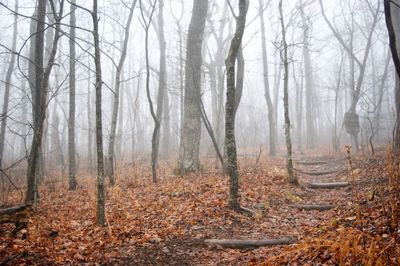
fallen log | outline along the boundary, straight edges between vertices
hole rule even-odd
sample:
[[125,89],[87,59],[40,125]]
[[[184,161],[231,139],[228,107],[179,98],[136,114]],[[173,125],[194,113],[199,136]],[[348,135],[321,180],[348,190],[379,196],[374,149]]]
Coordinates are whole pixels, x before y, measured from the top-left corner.
[[319,188],[324,189],[332,189],[346,187],[350,185],[348,182],[334,182],[332,183],[308,183],[307,186],[308,188],[319,189]]
[[2,260],[0,262],[0,266],[6,265],[13,261],[24,257],[28,255],[28,252],[27,251],[23,251],[23,252],[6,257]]
[[287,237],[283,238],[274,239],[256,240],[250,240],[228,239],[211,239],[205,240],[205,243],[211,246],[220,246],[226,248],[233,248],[240,249],[255,248],[267,246],[278,245],[286,245],[294,243],[294,239],[292,238]]
[[321,171],[312,171],[308,172],[306,171],[294,168],[294,170],[300,173],[308,175],[316,176],[320,175],[324,175],[336,173],[340,170]]
[[24,228],[27,228],[29,222],[29,218],[31,211],[31,206],[29,205],[22,205],[4,209],[0,209],[0,224],[7,223],[13,223],[15,224],[15,228],[11,233],[12,236],[15,236],[18,232]]
[[289,207],[301,210],[310,211],[314,210],[323,211],[331,209],[336,207],[335,205],[323,204],[317,204],[313,205],[309,204],[290,204]]

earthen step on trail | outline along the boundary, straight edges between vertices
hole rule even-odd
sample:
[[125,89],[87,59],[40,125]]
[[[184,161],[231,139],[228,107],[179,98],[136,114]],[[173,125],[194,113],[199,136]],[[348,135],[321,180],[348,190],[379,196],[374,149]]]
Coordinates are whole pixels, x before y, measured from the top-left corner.
[[336,182],[324,183],[312,182],[305,185],[309,188],[316,189],[330,189],[341,188],[345,187],[350,186],[350,183],[348,182]]
[[241,249],[256,248],[268,246],[279,245],[286,245],[291,244],[295,242],[295,239],[290,237],[283,237],[285,238],[269,239],[256,240],[248,239],[243,240],[241,239],[209,239],[205,240],[205,244],[212,246],[218,246],[226,248],[234,248]]
[[335,205],[325,204],[290,204],[289,207],[301,210],[310,211],[315,210],[322,211],[329,210],[336,207]]
[[325,161],[307,161],[296,160],[292,161],[296,164],[307,165],[320,165],[327,164],[327,162]]
[[340,171],[338,170],[321,171],[306,171],[294,168],[294,170],[300,173],[308,175],[317,176],[322,175],[326,175],[336,173]]

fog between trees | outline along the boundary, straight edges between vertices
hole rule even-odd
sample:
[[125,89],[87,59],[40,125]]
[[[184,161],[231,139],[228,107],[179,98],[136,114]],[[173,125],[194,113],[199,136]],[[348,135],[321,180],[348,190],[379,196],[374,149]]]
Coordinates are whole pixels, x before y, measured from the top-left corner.
[[[230,162],[236,165],[236,151],[239,156],[260,150],[268,154],[287,156],[290,177],[292,155],[311,149],[343,150],[344,145],[351,144],[354,151],[373,152],[377,144],[392,145],[394,136],[399,136],[395,128],[398,106],[394,98],[397,86],[384,11],[384,1],[373,0],[357,1],[319,1],[295,0],[285,1],[161,0],[45,1],[2,1],[0,8],[2,33],[0,37],[2,120],[0,147],[0,168],[28,169],[28,186],[27,201],[34,200],[36,179],[44,175],[68,175],[70,190],[76,187],[76,171],[97,171],[100,190],[104,179],[108,176],[112,185],[115,181],[114,169],[143,160],[152,164],[152,179],[157,182],[158,160],[167,160],[176,166],[175,173],[180,174],[201,170],[203,159],[225,160],[227,174],[237,175]],[[395,33],[399,31],[399,7],[392,3],[392,24]],[[105,204],[100,197],[99,205]],[[230,204],[237,207],[233,199]]]

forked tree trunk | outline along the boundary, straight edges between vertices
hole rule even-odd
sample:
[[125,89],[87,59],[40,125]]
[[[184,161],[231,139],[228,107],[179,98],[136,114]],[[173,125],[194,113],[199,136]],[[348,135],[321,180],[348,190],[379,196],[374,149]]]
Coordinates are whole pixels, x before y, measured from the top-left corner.
[[111,130],[110,130],[108,150],[108,160],[110,184],[114,186],[115,180],[114,166],[115,148],[116,129],[118,118],[119,103],[121,80],[122,68],[123,68],[127,53],[129,38],[130,27],[133,16],[134,9],[136,4],[137,0],[135,0],[132,4],[129,10],[128,20],[127,21],[124,30],[124,36],[123,45],[120,58],[116,69],[114,85],[114,93],[112,109]]
[[27,191],[25,201],[27,204],[36,203],[37,196],[36,185],[36,181],[37,163],[42,142],[43,128],[44,120],[46,116],[46,101],[47,97],[46,92],[48,85],[49,78],[54,62],[60,36],[60,22],[62,18],[63,8],[63,1],[61,4],[59,14],[56,14],[54,9],[53,11],[55,18],[56,26],[54,39],[48,62],[45,69],[43,66],[44,52],[44,33],[46,9],[46,0],[38,0],[37,15],[37,21],[34,57],[35,69],[35,80],[33,92],[33,138],[30,152],[28,160],[27,181]]
[[237,165],[237,158],[235,134],[235,116],[237,107],[235,77],[235,64],[239,51],[241,48],[242,39],[246,24],[246,17],[249,4],[247,0],[239,0],[239,14],[236,18],[236,30],[232,40],[226,61],[227,88],[225,112],[226,116],[225,121],[225,150],[226,154],[225,163],[225,167],[226,171],[229,176],[229,185],[228,206],[233,209],[240,210],[240,205],[238,199],[239,181],[239,177]]

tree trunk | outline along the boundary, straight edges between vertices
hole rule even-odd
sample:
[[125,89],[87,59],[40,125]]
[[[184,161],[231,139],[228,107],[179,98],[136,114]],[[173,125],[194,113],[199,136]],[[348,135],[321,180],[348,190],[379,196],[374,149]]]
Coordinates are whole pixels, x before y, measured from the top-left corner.
[[260,18],[261,30],[261,38],[263,70],[264,91],[264,95],[267,103],[268,111],[269,133],[269,147],[270,155],[276,155],[276,138],[277,134],[276,130],[276,125],[274,122],[274,109],[271,97],[269,80],[268,61],[267,56],[266,37],[265,28],[264,15],[264,11],[263,0],[259,0],[259,9],[258,14]]
[[305,83],[305,91],[306,101],[305,105],[306,109],[306,130],[307,148],[315,148],[315,138],[316,140],[315,131],[315,125],[314,104],[314,92],[313,75],[313,71],[312,67],[309,47],[309,43],[310,39],[309,34],[310,25],[307,22],[307,18],[305,17],[304,10],[301,10],[300,12],[302,20],[303,36],[303,51],[304,61]]
[[15,0],[15,8],[14,19],[13,32],[11,54],[9,65],[6,73],[5,88],[3,103],[3,109],[1,115],[0,138],[0,169],[3,169],[3,160],[5,141],[8,112],[8,108],[10,92],[12,73],[13,73],[16,59],[16,51],[17,33],[18,27],[17,29],[18,21],[18,6],[19,8],[18,0]]
[[47,91],[49,78],[54,62],[60,36],[60,22],[62,18],[63,4],[60,7],[60,11],[58,15],[53,11],[56,26],[54,39],[48,62],[46,68],[43,67],[44,51],[44,33],[46,9],[46,0],[38,0],[37,13],[37,21],[35,45],[34,58],[35,68],[35,80],[33,94],[33,139],[28,160],[27,181],[27,191],[25,201],[27,204],[36,203],[37,195],[36,179],[37,169],[37,163],[42,142],[43,126],[46,115],[46,107]]
[[114,93],[112,109],[111,129],[110,130],[108,150],[108,156],[109,172],[110,184],[113,186],[115,182],[114,164],[115,150],[115,145],[116,129],[118,118],[119,103],[121,80],[121,75],[124,64],[126,58],[129,39],[129,32],[134,10],[137,0],[135,0],[132,4],[129,10],[128,20],[127,21],[124,30],[124,36],[123,45],[120,58],[116,69],[114,85]]
[[197,0],[193,2],[193,10],[190,25],[189,25],[186,54],[185,77],[185,86],[184,107],[182,135],[178,165],[176,173],[181,174],[185,174],[189,172],[198,171],[200,168],[199,153],[201,133],[201,114],[198,102],[200,97],[201,85],[202,48],[203,38],[209,0]]
[[395,67],[396,78],[395,87],[395,93],[396,115],[396,119],[394,137],[393,142],[394,150],[399,153],[400,150],[400,88],[400,61],[399,57],[400,47],[400,18],[399,20],[400,13],[400,9],[399,7],[400,1],[395,1],[392,3],[388,0],[384,0],[384,4],[386,24],[389,36],[389,42],[393,60]]
[[[155,148],[154,151],[154,171],[156,174],[156,169],[158,162],[159,151],[160,139],[160,129],[164,108],[164,104],[168,96],[166,87],[167,83],[166,62],[166,43],[164,33],[164,0],[159,0],[158,25],[159,46],[160,50],[159,65],[159,81],[158,88],[157,101],[156,118],[158,122],[158,127],[154,127],[154,135],[156,139],[154,141]],[[169,126],[165,127],[169,124],[164,122],[164,138],[165,136],[165,132],[169,130]],[[156,181],[156,178],[153,179]]]
[[290,129],[289,106],[288,92],[289,72],[288,49],[286,38],[286,29],[285,27],[282,6],[282,0],[280,0],[279,5],[280,20],[281,26],[283,47],[281,53],[281,57],[283,62],[284,68],[284,88],[283,86],[284,94],[283,100],[284,102],[284,106],[285,128],[285,133],[287,152],[287,162],[288,182],[291,184],[298,185],[298,181],[296,177],[293,172],[292,150],[292,146]]
[[97,196],[96,219],[96,224],[99,226],[105,226],[105,202],[104,179],[104,163],[103,150],[102,117],[102,74],[101,65],[100,50],[99,35],[97,9],[97,0],[93,0],[93,9],[92,13],[93,29],[92,35],[93,33],[95,56],[94,55],[96,79],[95,81],[96,99],[95,103],[96,123],[96,136],[97,158]]
[[76,58],[75,53],[75,42],[76,30],[75,32],[76,21],[75,12],[76,8],[75,6],[76,0],[71,0],[70,11],[70,35],[69,44],[70,54],[69,65],[70,69],[69,80],[69,85],[70,89],[69,96],[69,108],[68,131],[68,147],[69,175],[69,190],[75,190],[77,186],[76,176],[76,172],[75,153],[76,152],[75,145],[75,93],[76,87],[75,62]]
[[239,51],[241,48],[242,39],[246,24],[246,17],[249,4],[247,0],[239,0],[239,14],[236,18],[236,30],[232,40],[226,61],[227,91],[226,95],[225,118],[225,150],[226,154],[225,163],[225,167],[226,171],[229,176],[229,185],[228,206],[233,209],[240,210],[240,205],[238,199],[239,181],[239,177],[237,165],[237,158],[235,134],[235,116],[237,105],[236,99],[235,70],[235,64]]

